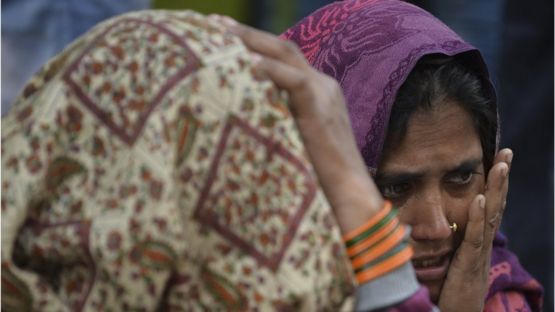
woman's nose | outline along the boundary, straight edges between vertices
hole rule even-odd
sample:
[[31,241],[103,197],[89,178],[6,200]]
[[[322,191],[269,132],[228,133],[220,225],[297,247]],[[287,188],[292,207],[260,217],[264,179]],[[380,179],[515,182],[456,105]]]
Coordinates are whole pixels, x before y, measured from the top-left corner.
[[442,240],[447,238],[451,234],[451,230],[449,227],[449,222],[446,217],[445,210],[446,203],[440,190],[433,191],[429,191],[414,197],[409,203],[410,207],[404,207],[407,217],[404,221],[412,226],[412,230],[411,235],[414,240]]

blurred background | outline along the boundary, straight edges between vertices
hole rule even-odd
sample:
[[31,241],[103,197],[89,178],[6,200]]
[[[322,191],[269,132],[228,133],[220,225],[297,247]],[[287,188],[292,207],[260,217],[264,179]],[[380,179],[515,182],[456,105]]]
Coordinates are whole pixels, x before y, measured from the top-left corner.
[[[554,247],[553,156],[554,78],[553,21],[554,3],[550,0],[420,0],[411,2],[431,12],[482,51],[497,87],[502,128],[502,146],[511,147],[515,154],[511,172],[511,185],[502,230],[508,235],[510,248],[517,253],[522,263],[546,288],[545,311],[553,311]],[[2,4],[1,29],[1,111],[4,116],[26,81],[51,57],[58,53],[70,42],[102,20],[129,11],[153,8],[160,9],[192,9],[206,14],[215,13],[231,16],[241,22],[278,34],[314,10],[332,1],[326,0],[87,0],[3,0]]]

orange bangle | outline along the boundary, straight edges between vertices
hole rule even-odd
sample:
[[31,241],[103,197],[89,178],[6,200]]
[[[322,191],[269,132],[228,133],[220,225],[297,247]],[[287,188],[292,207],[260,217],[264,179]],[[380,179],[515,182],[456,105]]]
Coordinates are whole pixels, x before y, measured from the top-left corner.
[[393,248],[402,241],[404,237],[406,232],[406,228],[404,226],[400,226],[389,236],[382,242],[377,245],[373,248],[365,252],[351,261],[353,269],[357,269],[367,263],[376,259],[380,256],[384,254],[389,250]]
[[388,224],[366,239],[358,244],[347,249],[347,252],[350,257],[352,257],[374,244],[378,242],[393,231],[399,224],[398,218],[393,218]]
[[347,233],[343,236],[343,240],[346,242],[354,238],[370,228],[376,224],[388,214],[391,210],[391,202],[385,199],[384,203],[384,207],[375,215],[368,220],[368,221],[357,228]]
[[413,254],[413,251],[411,247],[407,245],[407,247],[398,253],[387,260],[377,265],[355,275],[359,285],[367,282],[378,277],[386,274],[401,266],[409,261]]

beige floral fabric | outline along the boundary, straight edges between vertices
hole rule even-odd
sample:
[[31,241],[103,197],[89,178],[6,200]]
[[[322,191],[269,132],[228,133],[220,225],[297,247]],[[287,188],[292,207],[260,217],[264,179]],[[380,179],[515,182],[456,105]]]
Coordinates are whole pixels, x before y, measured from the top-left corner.
[[252,60],[242,43],[218,24],[194,12],[146,11],[127,14],[98,25],[46,65],[29,83],[2,125],[2,310],[83,311],[138,311],[321,310],[336,310],[348,303],[353,289],[352,274],[331,209],[319,186],[284,98],[271,82],[253,75]]

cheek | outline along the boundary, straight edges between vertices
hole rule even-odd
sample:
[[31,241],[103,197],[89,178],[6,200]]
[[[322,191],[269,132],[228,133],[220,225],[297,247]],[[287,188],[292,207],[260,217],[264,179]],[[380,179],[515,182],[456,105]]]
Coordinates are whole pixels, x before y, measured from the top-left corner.
[[459,226],[466,225],[468,216],[468,212],[472,201],[475,195],[470,195],[464,198],[457,198],[450,201],[446,208],[446,214],[448,221],[453,222],[457,222]]
[[474,196],[469,196],[464,198],[458,198],[452,201],[452,203],[448,206],[446,215],[449,223],[457,222],[458,227],[457,231],[453,234],[454,240],[453,242],[456,247],[458,247],[462,241],[465,232],[468,219],[468,214],[469,208]]

